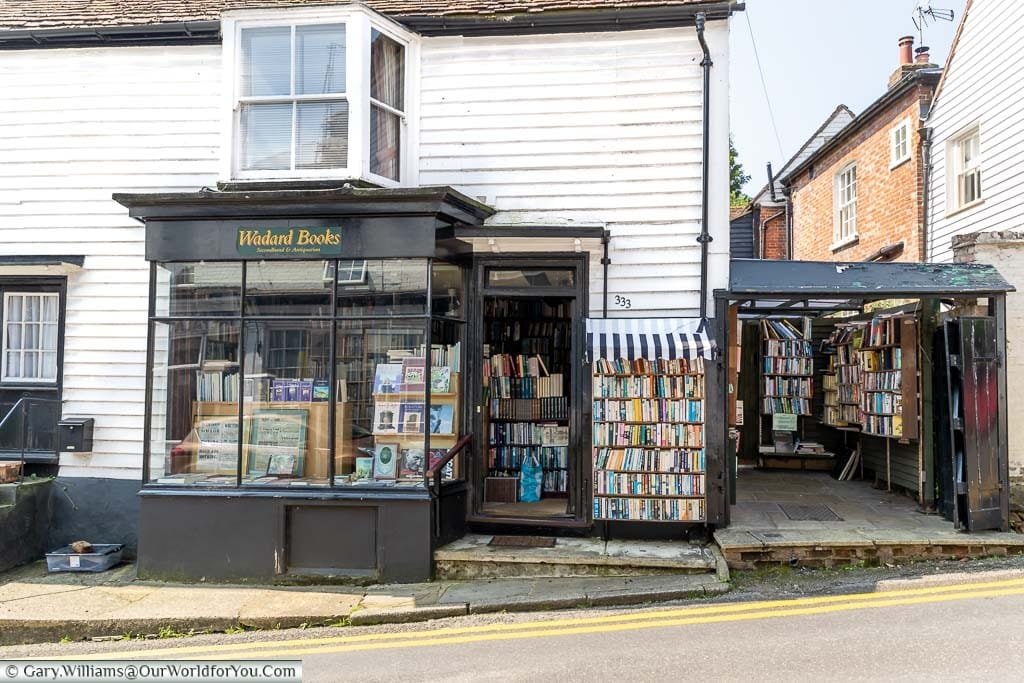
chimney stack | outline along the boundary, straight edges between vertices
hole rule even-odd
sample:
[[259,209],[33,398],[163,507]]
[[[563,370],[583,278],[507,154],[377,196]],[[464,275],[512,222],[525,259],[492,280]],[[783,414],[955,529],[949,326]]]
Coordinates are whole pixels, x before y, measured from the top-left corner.
[[926,65],[930,64],[930,59],[929,48],[926,46],[922,46],[915,49],[916,59],[916,63],[919,65]]
[[898,39],[899,51],[899,65],[901,66],[911,64],[913,61],[912,53],[914,40],[913,36],[905,36]]

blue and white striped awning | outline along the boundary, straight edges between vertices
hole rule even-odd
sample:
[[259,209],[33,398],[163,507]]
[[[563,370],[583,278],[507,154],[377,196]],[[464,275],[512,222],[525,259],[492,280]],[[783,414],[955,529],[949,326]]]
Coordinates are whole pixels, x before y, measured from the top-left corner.
[[704,357],[711,360],[714,346],[708,321],[700,318],[626,318],[588,319],[586,320],[587,344],[591,359],[603,358],[611,360],[644,358],[650,360]]

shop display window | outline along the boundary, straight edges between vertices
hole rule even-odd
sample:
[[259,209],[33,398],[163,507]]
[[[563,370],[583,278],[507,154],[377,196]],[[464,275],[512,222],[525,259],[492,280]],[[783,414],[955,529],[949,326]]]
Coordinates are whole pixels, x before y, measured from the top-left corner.
[[[431,317],[427,278],[433,267],[427,259],[381,259],[226,263],[178,263],[154,265],[154,315],[152,319],[152,370],[149,409],[148,485],[271,488],[285,487],[366,489],[423,488],[425,474],[460,438],[462,322],[448,318],[449,307]],[[462,303],[461,270],[445,264],[443,300]],[[460,477],[459,461],[444,468],[444,479]]]

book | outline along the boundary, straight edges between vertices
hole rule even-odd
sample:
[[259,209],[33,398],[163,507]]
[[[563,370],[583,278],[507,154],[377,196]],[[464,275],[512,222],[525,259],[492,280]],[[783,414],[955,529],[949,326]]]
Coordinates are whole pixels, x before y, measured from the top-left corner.
[[390,394],[399,392],[402,380],[402,369],[403,367],[401,363],[381,363],[376,366],[375,371],[373,389],[373,394]]
[[453,420],[454,406],[449,404],[442,404],[440,405],[432,405],[430,411],[430,433],[435,434],[453,434]]
[[425,358],[408,357],[402,361],[402,391],[411,392],[424,391],[426,383],[426,377]]
[[424,433],[424,403],[420,402],[406,402],[400,404],[398,431],[401,434],[419,434]]
[[376,401],[374,407],[373,432],[379,434],[398,434],[398,422],[401,404],[397,402],[381,401]]
[[400,450],[400,476],[404,478],[413,477],[422,477],[424,473],[425,456],[425,452],[423,448],[404,448]]
[[449,393],[451,390],[451,373],[452,371],[450,367],[431,367],[431,393],[435,394],[440,393]]

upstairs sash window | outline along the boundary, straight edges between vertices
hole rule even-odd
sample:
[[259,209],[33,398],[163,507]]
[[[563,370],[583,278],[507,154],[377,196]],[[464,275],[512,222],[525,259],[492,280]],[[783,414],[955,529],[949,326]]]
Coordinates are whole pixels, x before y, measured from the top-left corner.
[[370,172],[397,181],[400,175],[400,153],[402,128],[404,124],[404,47],[375,29],[372,31],[371,44],[370,103],[371,107]]
[[243,28],[240,33],[240,74],[238,111],[239,167],[241,171],[293,171],[307,169],[344,169],[348,164],[349,142],[349,106],[346,78],[346,24],[323,24]]

